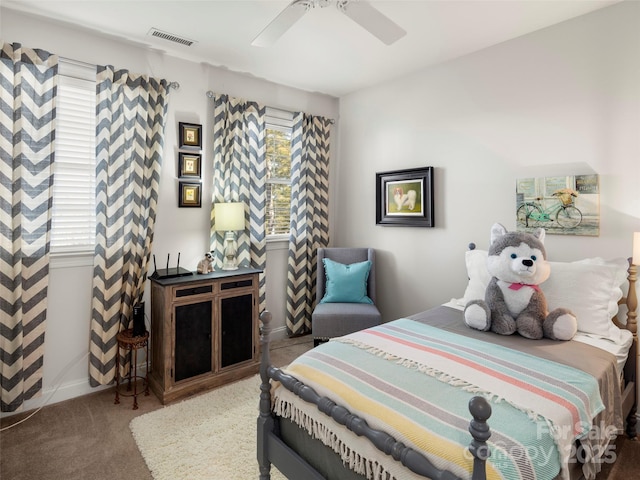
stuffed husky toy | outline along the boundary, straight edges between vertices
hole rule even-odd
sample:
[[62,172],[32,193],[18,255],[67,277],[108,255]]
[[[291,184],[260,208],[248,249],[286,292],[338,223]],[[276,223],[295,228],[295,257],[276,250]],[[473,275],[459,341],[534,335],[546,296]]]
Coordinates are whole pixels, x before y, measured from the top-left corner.
[[492,278],[485,292],[485,301],[479,300],[470,301],[465,308],[464,315],[466,324],[471,328],[483,331],[491,331],[503,335],[510,335],[516,332],[527,338],[538,339],[545,337],[556,340],[571,340],[577,331],[577,321],[572,312],[564,308],[558,308],[548,313],[545,296],[538,286],[549,278],[551,271],[544,246],[545,230],[538,227],[532,234],[521,232],[509,232],[500,224],[493,224],[491,231],[491,244],[488,252],[487,267]]

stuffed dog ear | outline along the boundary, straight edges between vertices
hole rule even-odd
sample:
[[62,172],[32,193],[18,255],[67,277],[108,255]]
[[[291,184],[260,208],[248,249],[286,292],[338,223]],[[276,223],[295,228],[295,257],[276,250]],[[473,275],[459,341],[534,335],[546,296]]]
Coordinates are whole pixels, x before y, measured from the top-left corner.
[[533,235],[542,243],[544,243],[545,235],[546,237],[546,232],[544,228],[540,227],[539,227],[534,230]]
[[506,234],[507,232],[506,228],[501,224],[500,223],[496,223],[492,226],[491,231],[490,245],[491,244],[492,244],[499,238]]

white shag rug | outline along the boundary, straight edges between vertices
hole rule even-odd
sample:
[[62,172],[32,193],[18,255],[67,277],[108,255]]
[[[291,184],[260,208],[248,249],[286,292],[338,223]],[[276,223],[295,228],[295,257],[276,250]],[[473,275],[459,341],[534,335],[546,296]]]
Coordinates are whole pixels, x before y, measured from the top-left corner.
[[[258,412],[260,377],[256,375],[184,401],[134,418],[129,424],[138,447],[155,480],[210,480],[214,479],[237,480],[258,479],[259,471],[256,455],[256,427]],[[285,480],[284,476],[272,466],[271,475],[272,480]]]

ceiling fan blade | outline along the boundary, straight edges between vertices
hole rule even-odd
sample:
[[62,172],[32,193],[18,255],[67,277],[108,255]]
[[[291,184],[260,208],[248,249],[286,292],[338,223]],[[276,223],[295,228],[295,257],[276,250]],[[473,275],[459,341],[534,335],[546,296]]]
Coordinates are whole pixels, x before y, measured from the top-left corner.
[[339,1],[337,5],[342,12],[387,45],[390,45],[406,35],[406,31],[399,26],[369,3],[364,1]]
[[251,45],[261,47],[267,47],[272,45],[294,24],[307,12],[308,8],[305,4],[294,1],[278,14],[278,16],[268,24],[266,28],[252,41]]

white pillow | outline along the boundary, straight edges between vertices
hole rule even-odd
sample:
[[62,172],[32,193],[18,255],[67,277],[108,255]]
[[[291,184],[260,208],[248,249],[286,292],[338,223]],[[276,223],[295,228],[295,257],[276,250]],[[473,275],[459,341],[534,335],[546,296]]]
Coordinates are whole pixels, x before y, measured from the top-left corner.
[[[622,258],[606,261],[601,258],[591,258],[573,262],[550,262],[551,272],[550,278],[540,286],[546,297],[549,310],[561,307],[570,309],[577,317],[578,331],[597,337],[607,338],[617,343],[620,341],[620,329],[610,321],[618,310],[618,302],[623,295],[622,287],[626,280],[628,263]],[[486,267],[488,251],[475,249],[464,253],[469,281],[460,304],[464,306],[471,300],[484,299],[485,290],[491,278]]]
[[623,297],[622,286],[625,281],[627,261],[623,259],[617,259],[606,262],[602,259],[595,258],[570,263],[560,262],[551,262],[551,274],[549,279],[540,286],[546,297],[549,310],[561,307],[569,308],[576,316],[578,324],[578,331],[598,337],[607,338],[617,343],[620,342],[620,329],[610,321],[618,313],[618,301]]
[[487,269],[487,263],[488,251],[475,249],[465,251],[465,258],[467,273],[469,280],[463,298],[463,306],[472,300],[484,299],[486,288],[491,280],[491,276]]

